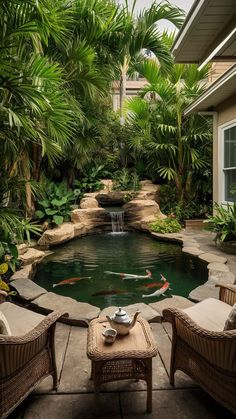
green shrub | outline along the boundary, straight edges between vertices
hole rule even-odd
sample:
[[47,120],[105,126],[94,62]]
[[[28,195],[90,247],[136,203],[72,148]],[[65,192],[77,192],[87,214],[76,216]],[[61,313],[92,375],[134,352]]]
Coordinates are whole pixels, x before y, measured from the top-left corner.
[[209,219],[205,221],[206,225],[205,229],[211,231],[216,232],[215,241],[225,242],[232,241],[236,241],[236,202],[232,205],[228,204],[226,207],[215,203],[214,207],[216,214],[207,218]]
[[80,200],[82,198],[84,193],[89,192],[93,192],[97,191],[101,189],[103,185],[100,179],[105,176],[107,172],[103,170],[105,166],[101,165],[99,166],[93,167],[87,170],[84,177],[80,180],[75,180],[74,183],[74,187],[77,192],[76,192],[79,196]]
[[37,219],[58,225],[62,224],[65,221],[70,221],[71,205],[75,203],[75,195],[73,191],[69,191],[65,182],[58,184],[51,182],[46,184],[42,193],[42,199],[37,202],[37,211],[35,212],[35,216]]
[[178,220],[171,218],[167,218],[163,219],[158,219],[155,221],[149,224],[151,231],[159,233],[170,233],[179,232],[181,229],[182,228]]
[[119,190],[123,191],[128,190],[133,191],[137,191],[140,189],[140,185],[139,178],[136,172],[129,172],[128,169],[124,168],[123,169],[118,171],[114,174],[113,181],[113,189],[115,190]]

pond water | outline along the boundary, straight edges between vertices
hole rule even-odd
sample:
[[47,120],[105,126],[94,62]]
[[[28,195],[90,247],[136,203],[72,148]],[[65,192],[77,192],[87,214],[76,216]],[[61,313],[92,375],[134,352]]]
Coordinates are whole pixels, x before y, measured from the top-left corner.
[[[82,302],[87,302],[101,308],[113,305],[122,306],[139,302],[149,303],[163,299],[166,296],[159,296],[143,298],[143,294],[150,294],[159,289],[164,284],[159,280],[162,273],[170,283],[171,289],[165,293],[169,298],[172,294],[181,295],[187,297],[190,291],[207,280],[207,270],[205,265],[199,263],[197,259],[183,254],[179,245],[162,242],[153,239],[148,235],[141,233],[129,233],[111,233],[87,236],[58,246],[53,254],[48,256],[38,265],[35,282],[48,290],[62,295],[71,297]],[[152,272],[152,278],[144,279],[122,279],[121,276],[105,272],[126,273],[144,276],[146,268]],[[52,287],[64,279],[83,278],[72,285],[68,284]]]

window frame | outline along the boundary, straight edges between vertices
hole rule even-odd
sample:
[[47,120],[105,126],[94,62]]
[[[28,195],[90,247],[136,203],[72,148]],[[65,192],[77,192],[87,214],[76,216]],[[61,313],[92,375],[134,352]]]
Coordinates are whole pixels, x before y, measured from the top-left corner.
[[219,138],[218,145],[218,166],[219,168],[218,173],[219,191],[219,195],[221,203],[226,205],[229,204],[233,205],[235,203],[232,201],[226,201],[225,198],[225,171],[229,170],[236,169],[236,165],[231,167],[227,168],[224,167],[225,149],[225,141],[224,132],[229,129],[235,127],[236,127],[236,119],[234,119],[220,126],[219,125],[218,140]]

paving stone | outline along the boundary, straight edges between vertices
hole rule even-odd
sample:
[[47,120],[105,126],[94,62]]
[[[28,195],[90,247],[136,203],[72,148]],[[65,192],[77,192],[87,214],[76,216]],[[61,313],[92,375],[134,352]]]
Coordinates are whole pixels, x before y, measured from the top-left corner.
[[207,267],[208,270],[214,270],[224,272],[229,272],[229,267],[226,265],[222,263],[214,262],[212,262],[208,264]]
[[223,257],[220,256],[212,253],[203,253],[203,254],[199,256],[199,260],[200,259],[209,263],[214,262],[225,264],[227,262],[227,258]]
[[20,259],[25,265],[30,264],[37,261],[38,262],[44,257],[48,254],[47,253],[43,251],[32,248],[28,248],[28,249],[25,253],[20,256]]
[[51,311],[56,310],[69,313],[69,319],[65,319],[65,322],[69,322],[71,324],[75,324],[83,326],[87,326],[91,320],[97,317],[100,312],[100,308],[94,306],[87,303],[78,302],[70,297],[66,297],[50,292],[43,295],[36,299],[32,302],[32,306],[41,307],[46,313]]
[[11,276],[10,281],[13,281],[21,279],[33,279],[35,271],[35,267],[34,264],[30,264],[23,266],[23,268],[17,271]]
[[[66,352],[71,329],[72,326],[67,325],[57,322],[56,326],[55,337],[55,351],[57,368],[58,378],[60,380]],[[34,392],[34,393],[38,394],[39,393],[49,393],[52,391],[53,385],[52,377],[50,376],[49,376],[40,383],[40,384]]]
[[166,298],[163,300],[149,304],[149,306],[158,312],[162,317],[162,311],[167,308],[171,307],[183,309],[190,307],[195,304],[191,301],[190,301],[186,298],[181,296],[173,295],[173,297],[171,298]]
[[101,394],[97,395],[93,394],[52,395],[30,396],[28,406],[24,415],[24,419],[86,419],[109,419],[113,418],[116,419],[121,418],[119,402],[119,394]]
[[68,343],[68,346],[65,359],[60,381],[59,388],[59,392],[63,393],[67,393],[80,392],[84,393],[94,391],[93,383],[90,379],[91,371],[91,362],[87,356],[87,329],[82,327],[72,327]]
[[196,288],[190,292],[189,297],[192,300],[198,302],[203,300],[207,298],[214,298],[219,299],[219,288],[217,288],[213,286],[204,284]]
[[[170,326],[172,332],[172,327],[170,323],[165,323],[159,324],[152,324],[151,327],[152,331],[158,347],[158,351],[162,362],[166,371],[167,375],[166,377],[168,386],[169,386],[169,373],[170,369],[171,349],[171,341],[168,333],[164,330],[163,324]],[[198,385],[188,376],[180,371],[176,371],[175,376],[175,387],[187,388],[188,387],[195,387]],[[159,371],[160,367],[153,358],[153,378],[156,383],[154,389],[158,389],[160,385],[158,383],[158,379],[160,375]]]
[[29,279],[18,279],[16,280],[11,282],[11,286],[19,293],[20,297],[24,299],[24,300],[31,301],[35,299],[36,299],[42,295],[47,293],[47,290],[41,287]]
[[201,418],[208,419],[223,419],[221,418],[233,419],[235,416],[212,399],[207,393],[200,389],[192,389],[184,390],[180,389],[170,391],[166,390],[158,391],[153,391],[153,408],[152,413],[147,414],[145,411],[146,407],[146,394],[143,392],[128,394],[122,393],[120,396],[122,415],[122,419],[143,419],[147,418],[154,419],[197,419]]
[[208,282],[207,280],[206,285],[209,284],[207,285],[213,284],[213,285],[217,283],[230,284],[234,284],[235,279],[235,275],[234,274],[230,272],[227,272],[211,269],[209,271]]
[[194,256],[198,256],[204,254],[204,252],[198,248],[196,247],[183,247],[182,250],[183,252]]

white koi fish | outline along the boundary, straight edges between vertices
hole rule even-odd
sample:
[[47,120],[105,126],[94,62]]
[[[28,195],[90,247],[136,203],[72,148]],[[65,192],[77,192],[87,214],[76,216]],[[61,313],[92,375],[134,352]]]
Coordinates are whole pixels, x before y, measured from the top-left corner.
[[105,274],[110,274],[119,276],[123,279],[121,280],[128,279],[137,279],[135,280],[142,279],[148,279],[152,277],[152,274],[150,270],[146,270],[147,274],[148,275],[140,275],[124,273],[113,272],[111,271],[105,271]]

